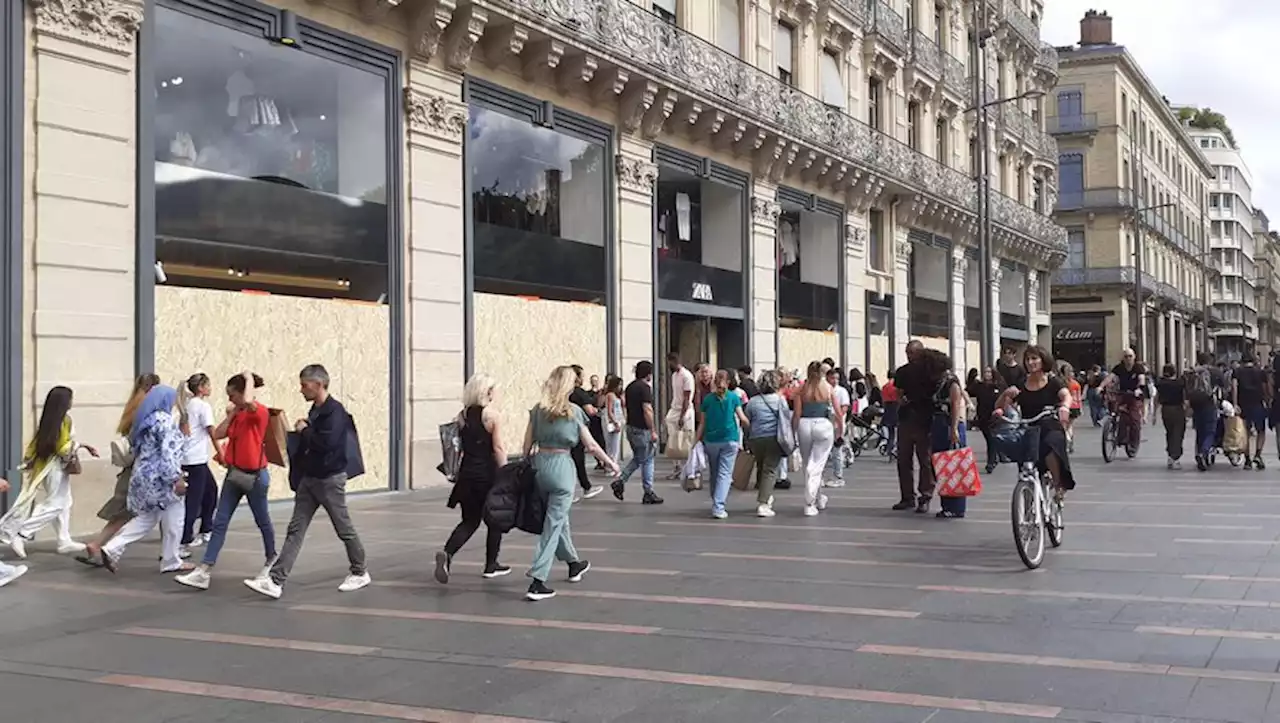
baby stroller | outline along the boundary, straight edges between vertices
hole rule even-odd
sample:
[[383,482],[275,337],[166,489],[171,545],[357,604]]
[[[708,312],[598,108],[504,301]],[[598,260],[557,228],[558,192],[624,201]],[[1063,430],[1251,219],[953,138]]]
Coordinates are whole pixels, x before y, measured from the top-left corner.
[[855,458],[860,457],[864,451],[875,450],[884,456],[896,459],[896,450],[890,447],[881,423],[884,412],[883,407],[878,404],[872,404],[857,414],[851,415],[847,447]]

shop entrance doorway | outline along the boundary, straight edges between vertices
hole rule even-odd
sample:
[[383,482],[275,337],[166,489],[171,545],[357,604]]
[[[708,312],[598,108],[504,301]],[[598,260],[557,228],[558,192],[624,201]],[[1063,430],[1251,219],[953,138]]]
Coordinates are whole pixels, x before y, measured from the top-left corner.
[[657,373],[660,411],[664,414],[670,403],[671,373],[665,368],[665,356],[671,352],[677,352],[685,366],[692,371],[700,362],[707,362],[714,370],[723,369],[733,370],[747,363],[744,325],[742,320],[667,312],[660,312],[658,316],[659,326],[659,359],[655,360],[661,371]]

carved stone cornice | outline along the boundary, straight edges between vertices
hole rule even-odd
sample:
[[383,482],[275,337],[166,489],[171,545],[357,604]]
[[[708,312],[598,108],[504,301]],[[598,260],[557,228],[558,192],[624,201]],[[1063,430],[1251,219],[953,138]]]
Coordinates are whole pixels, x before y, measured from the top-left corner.
[[846,247],[852,257],[857,258],[861,258],[865,252],[867,241],[868,233],[865,227],[855,224],[847,224],[845,227],[845,237]]
[[77,42],[99,48],[124,54],[132,53],[138,30],[143,20],[143,8],[141,3],[128,0],[28,0],[34,11],[36,32]]
[[421,133],[440,140],[461,143],[467,127],[468,119],[468,109],[465,103],[443,96],[414,88],[405,88],[405,108],[409,130],[413,133]]
[[965,255],[963,247],[958,246],[953,249],[953,265],[952,267],[954,280],[958,281],[963,283],[966,278],[967,271],[970,259]]
[[908,239],[904,238],[898,240],[895,245],[895,257],[899,264],[905,265],[909,263],[911,257],[914,251],[914,244]]
[[427,0],[413,18],[410,37],[414,39],[414,52],[425,59],[431,59],[438,52],[440,43],[456,9],[456,0]]
[[463,73],[468,69],[476,43],[483,34],[489,18],[488,13],[483,9],[473,4],[466,6],[454,14],[454,18],[445,34],[445,64],[451,69]]
[[616,158],[616,166],[619,186],[622,190],[631,191],[647,195],[652,195],[659,171],[657,165],[644,159],[618,154]]
[[993,287],[998,287],[1004,274],[1004,268],[998,259],[992,259],[990,263],[990,282]]
[[775,201],[766,198],[752,197],[752,214],[753,222],[757,225],[762,225],[776,228],[777,220],[781,213],[781,206]]

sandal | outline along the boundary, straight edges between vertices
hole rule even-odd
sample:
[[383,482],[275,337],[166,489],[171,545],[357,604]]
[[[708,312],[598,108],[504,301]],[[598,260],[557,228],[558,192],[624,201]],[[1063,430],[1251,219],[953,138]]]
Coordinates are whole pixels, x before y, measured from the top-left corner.
[[86,554],[76,555],[74,559],[78,562],[87,566],[95,568],[101,568],[105,566],[99,561],[95,559],[89,554],[85,553]]

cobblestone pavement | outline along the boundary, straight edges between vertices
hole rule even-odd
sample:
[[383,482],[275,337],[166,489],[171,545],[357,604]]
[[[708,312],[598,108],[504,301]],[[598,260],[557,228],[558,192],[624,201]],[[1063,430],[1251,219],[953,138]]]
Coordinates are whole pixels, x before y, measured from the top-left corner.
[[[858,460],[819,518],[802,517],[800,486],[778,495],[776,519],[756,519],[753,493],[732,495],[726,522],[708,519],[706,497],[663,484],[664,507],[641,506],[637,478],[624,504],[605,494],[574,507],[575,542],[594,566],[580,585],[566,584],[557,568],[558,599],[532,605],[522,599],[532,538],[517,532],[508,537],[503,556],[516,573],[495,581],[480,578],[481,536],[462,552],[447,587],[431,580],[432,557],[456,519],[440,491],[362,497],[352,503],[376,582],[362,592],[338,593],[345,565],[341,546],[323,522],[314,525],[297,569],[279,602],[258,597],[240,583],[261,565],[258,533],[242,509],[209,592],[194,592],[155,572],[156,542],[136,545],[116,577],[34,549],[31,574],[0,592],[0,696],[7,721],[65,723],[380,721],[752,722],[999,723],[1048,719],[1118,723],[1189,721],[1280,721],[1280,498],[1277,462],[1264,472],[1231,469],[1166,471],[1159,430],[1149,430],[1140,458],[1102,464],[1096,431],[1081,432],[1075,463],[1080,487],[1069,501],[1067,539],[1038,572],[1024,569],[1014,551],[1009,517],[1010,467],[992,474],[963,522],[888,510],[897,497],[892,465],[875,456]],[[281,539],[289,508],[273,507]]]

